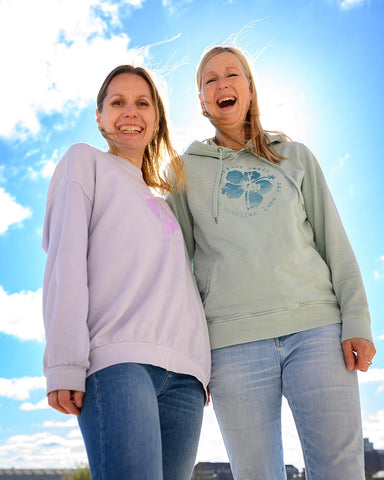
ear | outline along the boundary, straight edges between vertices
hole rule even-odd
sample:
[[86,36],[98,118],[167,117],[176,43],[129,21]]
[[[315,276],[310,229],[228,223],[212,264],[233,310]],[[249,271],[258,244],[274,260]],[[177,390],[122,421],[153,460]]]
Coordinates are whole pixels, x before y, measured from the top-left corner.
[[207,111],[201,94],[199,94],[199,98],[202,111],[202,114],[206,116],[207,115]]
[[97,108],[95,112],[96,116],[96,121],[99,128],[100,129],[104,128],[103,127],[100,113],[99,112]]

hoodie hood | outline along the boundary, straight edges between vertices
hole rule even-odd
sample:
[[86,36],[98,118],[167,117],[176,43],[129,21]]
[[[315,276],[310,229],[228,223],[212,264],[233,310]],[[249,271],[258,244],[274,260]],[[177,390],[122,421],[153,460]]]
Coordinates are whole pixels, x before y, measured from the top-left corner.
[[[188,147],[184,153],[184,155],[194,155],[210,157],[215,158],[220,158],[220,151],[222,156],[233,156],[233,153],[238,153],[242,151],[247,151],[244,149],[242,149],[237,152],[229,148],[218,146],[211,138],[203,142],[195,141]],[[285,139],[282,135],[266,133],[269,140],[272,145],[285,142]],[[252,146],[252,142],[250,139],[247,144],[248,146]]]

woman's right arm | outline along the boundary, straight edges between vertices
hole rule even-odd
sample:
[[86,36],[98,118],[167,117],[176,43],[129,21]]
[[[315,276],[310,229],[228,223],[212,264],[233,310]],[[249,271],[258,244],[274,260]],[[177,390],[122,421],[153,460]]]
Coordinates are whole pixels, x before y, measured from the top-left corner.
[[[72,148],[59,163],[52,178],[48,193],[46,213],[43,236],[43,247],[47,254],[43,291],[43,313],[46,336],[46,347],[44,357],[44,373],[47,379],[47,392],[62,390],[85,391],[86,370],[89,366],[89,332],[87,324],[89,296],[88,291],[87,257],[88,245],[88,230],[92,209],[92,202],[83,187],[77,164],[86,164],[84,157],[77,159],[75,154],[84,153]],[[93,174],[89,171],[88,176]]]

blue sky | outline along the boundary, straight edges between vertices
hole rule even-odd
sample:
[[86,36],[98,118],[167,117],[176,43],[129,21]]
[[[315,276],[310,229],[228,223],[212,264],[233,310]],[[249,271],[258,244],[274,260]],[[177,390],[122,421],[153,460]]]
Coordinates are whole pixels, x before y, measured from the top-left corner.
[[[307,144],[317,157],[325,173],[362,271],[372,315],[373,330],[378,353],[368,374],[360,376],[364,432],[377,449],[384,449],[384,322],[383,318],[384,270],[384,221],[383,194],[384,176],[381,154],[384,102],[382,87],[384,83],[384,0],[231,0],[223,1],[203,0],[0,0],[0,59],[2,70],[0,81],[0,371],[0,468],[68,467],[84,461],[85,455],[76,420],[49,409],[45,397],[42,361],[44,342],[41,309],[41,291],[45,260],[41,242],[47,188],[55,164],[72,143],[84,141],[104,150],[105,142],[99,135],[95,122],[95,96],[106,74],[118,64],[133,63],[151,68],[166,101],[174,144],[180,152],[193,140],[211,137],[212,130],[207,120],[201,117],[194,80],[196,67],[203,49],[216,44],[231,43],[243,49],[252,59],[265,128],[282,130],[294,139]],[[228,461],[212,411],[210,406],[206,410],[197,461]],[[283,425],[286,462],[301,467],[303,463],[291,416],[284,404]]]

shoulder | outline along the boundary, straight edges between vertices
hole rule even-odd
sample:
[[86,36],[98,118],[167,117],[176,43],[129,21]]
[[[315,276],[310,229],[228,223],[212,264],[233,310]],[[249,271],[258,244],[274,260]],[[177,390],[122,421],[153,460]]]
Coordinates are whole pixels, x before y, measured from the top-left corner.
[[63,156],[59,163],[63,164],[67,170],[67,174],[70,179],[77,180],[78,176],[82,177],[90,171],[94,170],[97,163],[106,157],[106,153],[86,143],[78,143],[71,146]]
[[310,149],[304,144],[300,142],[296,141],[287,140],[282,142],[272,144],[272,145],[277,151],[286,153],[286,155],[292,156],[297,155],[304,156],[308,155],[312,155]]
[[191,157],[218,157],[217,149],[217,145],[212,145],[207,142],[203,142],[195,140],[189,145],[182,155],[183,160],[187,160]]
[[85,143],[75,143],[68,149],[63,158],[68,158],[73,162],[85,160],[90,159],[95,159],[98,157],[105,157],[106,153],[89,144]]
[[94,182],[97,161],[106,155],[105,153],[90,145],[85,143],[78,143],[73,145],[67,150],[58,163],[56,167],[50,183],[49,196],[53,195],[56,191],[69,182],[75,182],[82,185],[87,191],[91,188]]
[[294,141],[286,141],[273,146],[279,154],[286,158],[281,162],[281,167],[288,164],[300,166],[304,169],[310,168],[317,163],[316,159],[311,150],[304,144],[300,142]]

